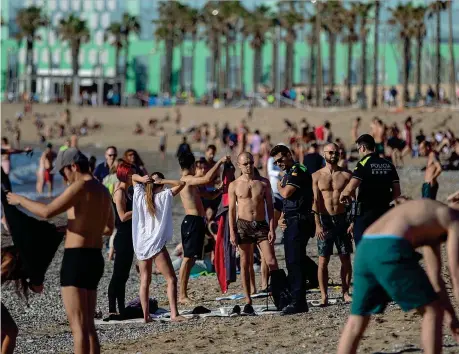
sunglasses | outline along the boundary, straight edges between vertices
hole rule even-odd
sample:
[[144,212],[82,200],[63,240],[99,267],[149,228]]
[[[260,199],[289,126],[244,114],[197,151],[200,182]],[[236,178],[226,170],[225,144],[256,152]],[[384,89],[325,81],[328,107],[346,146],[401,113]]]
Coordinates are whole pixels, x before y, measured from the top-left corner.
[[285,160],[285,156],[283,156],[278,159],[274,161],[274,165],[278,165]]
[[109,154],[106,156],[111,157],[117,157],[117,154]]
[[255,165],[254,164],[254,162],[253,161],[249,161],[245,163],[240,164],[243,166]]
[[328,153],[330,155],[339,155],[339,152],[335,151],[324,151],[324,153]]

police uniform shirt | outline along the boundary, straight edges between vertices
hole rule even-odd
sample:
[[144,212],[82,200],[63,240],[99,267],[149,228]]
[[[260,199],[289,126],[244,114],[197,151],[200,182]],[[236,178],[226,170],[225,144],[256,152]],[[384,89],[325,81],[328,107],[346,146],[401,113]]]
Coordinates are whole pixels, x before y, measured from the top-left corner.
[[393,199],[392,194],[393,183],[399,183],[399,177],[394,165],[384,158],[379,157],[377,153],[372,153],[362,158],[357,164],[353,172],[353,177],[361,181],[357,198],[357,201],[363,203],[363,210],[381,207],[387,207]]
[[284,187],[289,184],[297,189],[294,192],[290,197],[283,200],[283,211],[285,215],[292,214],[304,214],[305,215],[311,211],[313,199],[312,180],[311,174],[309,173],[304,165],[297,163],[292,166],[292,168],[282,177],[281,186]]

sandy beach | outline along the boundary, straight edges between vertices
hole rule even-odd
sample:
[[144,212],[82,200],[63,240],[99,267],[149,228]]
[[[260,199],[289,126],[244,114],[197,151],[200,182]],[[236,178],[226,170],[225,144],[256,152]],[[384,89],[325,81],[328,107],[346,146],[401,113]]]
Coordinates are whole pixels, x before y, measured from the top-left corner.
[[[247,317],[193,319],[185,323],[154,322],[146,325],[136,324],[101,325],[97,327],[103,353],[335,353],[340,332],[349,313],[349,306],[339,300],[327,308],[312,307],[307,314],[282,317],[278,315]],[[102,108],[72,107],[72,125],[78,125],[86,116],[91,124],[95,119],[103,125],[103,129],[80,139],[81,148],[102,157],[104,146],[116,145],[122,153],[125,148],[134,148],[139,151],[149,171],[157,170],[165,172],[167,177],[174,178],[179,177],[179,167],[173,155],[182,137],[175,134],[175,113],[173,108]],[[23,300],[19,300],[12,287],[2,288],[2,302],[7,306],[20,329],[16,353],[53,353],[72,352],[72,338],[63,307],[59,287],[59,273],[64,247],[60,247],[47,274],[43,295],[31,295],[28,308]],[[386,110],[363,112],[351,109],[331,111],[322,110],[304,111],[293,109],[255,109],[254,119],[248,122],[249,127],[272,135],[273,142],[285,141],[283,118],[298,123],[304,116],[311,125],[318,125],[329,119],[334,134],[350,146],[351,142],[350,129],[352,120],[357,116],[363,117],[361,132],[368,132],[370,120],[376,115],[388,123],[396,121],[401,125],[408,114],[421,121],[414,129],[415,135],[421,127],[427,136],[433,130],[444,130],[448,126],[459,136],[459,112],[446,110],[432,112],[408,111],[401,113],[391,113]],[[421,320],[416,313],[403,313],[396,305],[390,305],[384,315],[375,317],[365,335],[360,346],[359,353],[421,353],[419,336]],[[206,122],[222,126],[226,121],[234,128],[246,114],[245,109],[215,109],[200,107],[183,107],[182,111],[182,125],[186,127]],[[212,309],[244,303],[240,301],[219,302],[214,299],[221,295],[215,276],[202,276],[190,281],[190,294],[195,300],[195,305],[202,305]],[[415,198],[420,196],[425,158],[406,159],[406,166],[399,170],[402,193]],[[171,120],[162,124],[168,134],[168,158],[161,162],[157,156],[159,137],[146,134],[139,136],[133,134],[135,123],[140,122],[146,129],[148,120],[155,117],[161,120],[168,112]],[[113,269],[113,262],[106,261],[104,274],[98,288],[98,308],[104,315],[108,313],[107,289]],[[444,172],[439,179],[438,200],[442,201],[459,186],[459,172]],[[165,282],[161,276],[154,276],[150,295],[156,298],[161,306],[167,307]],[[36,130],[31,118],[26,118],[20,125],[23,143],[37,143]],[[53,105],[35,105],[33,111],[46,114],[45,123],[59,120],[58,114],[66,107]],[[180,223],[183,217],[183,208],[177,199],[173,205],[174,237],[170,249],[180,240]],[[126,289],[126,299],[130,300],[138,296],[139,278],[133,265]],[[15,113],[22,110],[22,105],[4,103],[1,108],[3,132],[6,118],[15,121]],[[445,327],[443,353],[459,353],[459,348]],[[329,268],[331,283],[340,283],[338,257],[332,257]],[[315,238],[308,242],[308,255],[317,262],[317,248]],[[276,252],[280,265],[285,268],[283,245],[277,244]],[[230,286],[229,294],[242,293],[239,277],[237,282]],[[331,289],[330,298],[340,298],[339,291]],[[308,299],[319,299],[318,293],[308,295]],[[57,147],[64,139],[52,139]],[[265,304],[267,299],[258,299],[255,304]],[[59,224],[65,222],[61,217],[53,221]],[[9,242],[9,237],[2,237],[3,245]],[[192,144],[197,152],[200,144]],[[450,289],[449,278],[444,277]],[[180,309],[192,309],[192,305]],[[278,240],[282,235],[278,229]],[[451,114],[451,119],[444,121]]]

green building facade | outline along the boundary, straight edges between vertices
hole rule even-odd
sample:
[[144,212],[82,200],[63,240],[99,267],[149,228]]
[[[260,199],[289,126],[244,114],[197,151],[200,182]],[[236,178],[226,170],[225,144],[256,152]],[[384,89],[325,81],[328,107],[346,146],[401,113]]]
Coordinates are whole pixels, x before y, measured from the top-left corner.
[[[51,21],[50,27],[39,29],[40,40],[35,41],[34,60],[37,76],[33,88],[45,102],[62,93],[61,86],[71,80],[71,53],[68,44],[60,41],[55,30],[60,20],[73,12],[86,20],[91,33],[91,41],[81,47],[80,59],[81,67],[79,74],[82,86],[93,87],[102,81],[107,84],[115,82],[115,50],[104,39],[104,32],[111,22],[120,21],[123,12],[138,16],[142,29],[140,36],[133,35],[130,42],[128,64],[129,69],[126,90],[130,95],[140,90],[159,94],[165,57],[164,44],[155,40],[153,19],[157,18],[157,0],[7,0],[2,3],[2,16],[6,24],[2,27],[1,44],[1,98],[5,98],[5,92],[23,92],[26,75],[25,56],[25,41],[18,42],[14,37],[18,30],[15,20],[16,13],[20,8],[32,5],[41,6]],[[382,12],[379,55],[379,84],[385,86],[397,84],[402,80],[402,45],[397,35],[397,30],[387,24],[388,13],[387,6],[394,1],[388,1]],[[187,40],[183,46],[185,54],[184,66],[185,89],[192,89],[198,97],[211,90],[214,85],[211,81],[211,53],[203,39],[196,44],[194,62],[192,66],[192,43]],[[245,45],[244,85],[247,92],[253,91],[253,52],[249,40],[245,43],[237,43],[231,60],[230,88],[240,88],[240,46]],[[298,33],[298,40],[295,46],[294,73],[294,84],[308,84],[310,67],[310,47],[305,39],[312,29],[305,25]],[[433,83],[435,78],[435,44],[431,33],[425,41],[422,66],[424,83]],[[262,82],[267,85],[271,84],[272,61],[272,39],[269,34],[262,53]],[[347,48],[345,44],[338,43],[336,54],[336,84],[344,84],[347,73]],[[445,83],[449,74],[449,50],[447,42],[447,13],[442,22],[442,64]],[[178,89],[181,66],[180,48],[174,50],[172,93]],[[359,82],[361,49],[359,43],[354,48],[352,68],[353,74],[352,81],[355,85]],[[369,33],[367,51],[368,84],[372,82],[373,60],[373,33]],[[324,33],[321,38],[323,59],[324,83],[328,82],[328,46],[327,37]],[[285,44],[280,40],[278,78],[282,89],[285,61]],[[276,1],[244,0],[244,5],[251,8],[262,3],[276,7]],[[204,5],[204,0],[186,1],[189,5],[199,7]],[[454,44],[455,57],[459,58],[459,44]],[[428,22],[428,31],[434,34],[434,23]],[[194,82],[191,83],[191,67],[194,71]],[[225,71],[225,57],[220,68]],[[123,68],[124,52],[119,65]],[[411,72],[414,78],[414,60]],[[459,14],[459,8],[455,8],[455,14]],[[413,56],[416,47],[413,43]]]

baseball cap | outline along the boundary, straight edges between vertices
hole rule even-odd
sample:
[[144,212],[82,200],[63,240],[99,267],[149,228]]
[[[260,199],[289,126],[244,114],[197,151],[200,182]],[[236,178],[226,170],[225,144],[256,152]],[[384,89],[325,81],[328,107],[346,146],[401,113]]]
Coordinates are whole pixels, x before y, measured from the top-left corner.
[[51,172],[53,174],[58,174],[64,167],[74,164],[72,163],[84,162],[88,163],[88,158],[77,149],[72,147],[63,151],[59,151],[59,152],[55,161],[55,165]]

